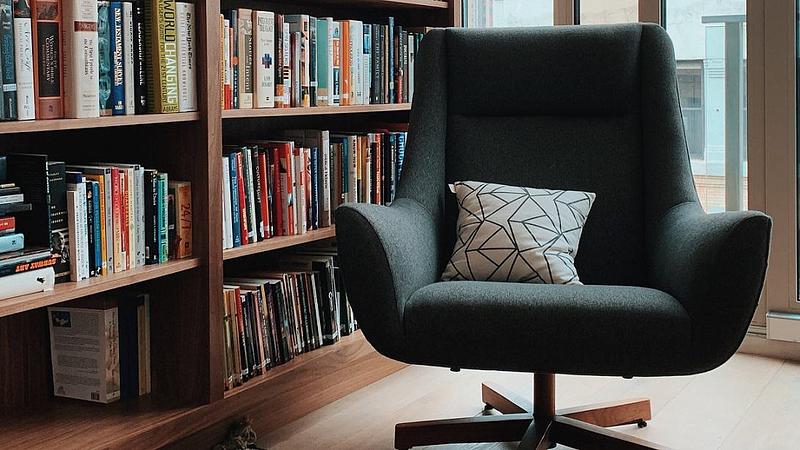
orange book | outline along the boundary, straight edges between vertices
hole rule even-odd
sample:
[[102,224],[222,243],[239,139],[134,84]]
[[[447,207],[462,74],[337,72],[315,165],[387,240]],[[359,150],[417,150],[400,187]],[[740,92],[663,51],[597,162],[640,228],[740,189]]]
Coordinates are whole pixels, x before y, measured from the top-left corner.
[[341,35],[339,43],[341,53],[340,68],[340,105],[345,106],[350,105],[350,59],[350,38],[349,21],[345,20],[339,22],[341,29]]
[[192,206],[191,183],[187,181],[169,181],[170,189],[174,190],[176,218],[176,230],[175,237],[177,241],[175,244],[175,257],[179,259],[192,256]]

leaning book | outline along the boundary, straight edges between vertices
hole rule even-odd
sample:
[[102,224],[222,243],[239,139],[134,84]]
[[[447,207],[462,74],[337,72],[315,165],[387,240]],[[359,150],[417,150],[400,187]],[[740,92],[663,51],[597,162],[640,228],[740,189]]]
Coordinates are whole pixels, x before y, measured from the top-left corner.
[[48,307],[48,313],[51,349],[54,396],[65,397],[101,403],[109,403],[120,399],[120,382],[118,308],[101,306],[94,308]]

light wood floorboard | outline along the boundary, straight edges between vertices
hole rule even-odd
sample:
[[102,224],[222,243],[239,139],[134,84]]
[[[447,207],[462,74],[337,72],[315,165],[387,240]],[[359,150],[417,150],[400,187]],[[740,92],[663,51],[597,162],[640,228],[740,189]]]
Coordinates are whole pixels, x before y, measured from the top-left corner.
[[[800,364],[745,354],[737,354],[728,363],[708,373],[685,377],[637,378],[630,380],[608,377],[557,376],[557,408],[637,397],[648,397],[652,400],[653,418],[648,427],[624,426],[616,429],[678,449],[800,449]],[[262,437],[258,444],[271,450],[316,449],[392,449],[394,424],[399,422],[475,415],[481,413],[480,382],[489,380],[503,385],[521,395],[531,395],[531,378],[529,374],[465,370],[457,373],[441,368],[411,366]],[[503,450],[517,448],[513,443],[429,447],[438,450]]]

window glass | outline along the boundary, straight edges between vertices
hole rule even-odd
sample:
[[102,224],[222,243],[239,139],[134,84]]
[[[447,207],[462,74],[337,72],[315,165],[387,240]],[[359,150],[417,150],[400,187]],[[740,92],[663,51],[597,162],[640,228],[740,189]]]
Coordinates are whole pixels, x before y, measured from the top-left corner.
[[579,6],[580,18],[580,24],[604,24],[634,22],[638,21],[638,0],[580,0]]
[[707,211],[712,212],[747,208],[746,83],[746,29],[745,0],[666,0],[665,27],[673,41],[677,62],[679,95],[693,172],[700,200]]
[[466,0],[464,7],[465,22],[468,27],[513,27],[536,26],[546,26],[553,25],[553,0]]

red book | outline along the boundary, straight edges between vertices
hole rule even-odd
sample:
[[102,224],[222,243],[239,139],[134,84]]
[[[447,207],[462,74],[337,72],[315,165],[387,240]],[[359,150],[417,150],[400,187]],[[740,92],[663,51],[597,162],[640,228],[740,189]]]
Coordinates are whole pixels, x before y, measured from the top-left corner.
[[134,194],[129,192],[126,170],[118,170],[120,200],[121,242],[121,249],[124,256],[122,263],[124,271],[130,269],[130,264],[131,258],[135,255],[130,255],[130,242],[129,215],[133,212],[129,210],[129,196]]
[[64,117],[63,104],[63,81],[62,58],[63,54],[61,22],[62,17],[61,10],[62,6],[60,0],[31,0],[33,27],[34,90],[36,110],[36,119],[58,119]]
[[268,168],[266,152],[261,151],[258,156],[259,172],[262,189],[261,190],[261,215],[264,225],[264,238],[271,238],[269,210],[270,211],[268,188],[268,179],[267,172]]
[[112,215],[114,259],[114,272],[119,272],[125,270],[125,259],[123,256],[123,235],[127,236],[127,233],[123,233],[122,189],[120,177],[120,171],[116,168],[111,168],[112,188]]
[[238,192],[240,209],[239,207],[240,215],[241,236],[242,246],[249,243],[248,235],[247,206],[246,200],[243,172],[244,169],[242,156],[242,152],[237,152],[236,154]]
[[15,232],[15,217],[0,217],[0,234],[7,234]]
[[279,149],[280,172],[282,188],[281,195],[285,198],[284,205],[284,223],[286,224],[285,235],[296,235],[295,224],[296,220],[295,213],[296,202],[294,184],[294,174],[292,168],[293,155],[291,144],[284,144]]

